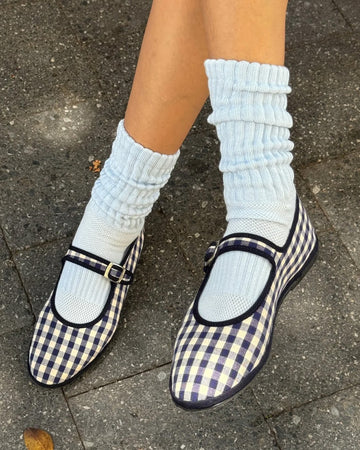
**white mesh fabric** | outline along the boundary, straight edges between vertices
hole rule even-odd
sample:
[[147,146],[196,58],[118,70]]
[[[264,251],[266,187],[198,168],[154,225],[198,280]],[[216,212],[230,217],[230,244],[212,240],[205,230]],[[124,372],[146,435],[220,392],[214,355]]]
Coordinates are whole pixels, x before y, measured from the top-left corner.
[[94,320],[101,312],[107,300],[111,286],[109,281],[102,276],[87,269],[70,262],[66,262],[57,289],[55,299],[55,305],[58,312],[65,320],[79,324],[88,322]]
[[[84,323],[90,322],[98,317],[101,311],[104,306],[106,301],[99,301],[104,299],[99,297],[97,298],[100,303],[96,304],[89,303],[86,299],[77,297],[70,292],[59,290],[57,292],[57,297],[61,299],[61,303],[55,302],[56,307],[58,312],[62,317],[68,321],[79,324]],[[105,290],[103,294],[106,294]]]
[[[199,301],[199,314],[207,321],[221,321],[230,320],[244,313],[253,306],[264,288],[270,274],[271,264],[267,259],[247,252],[234,251],[220,255],[216,260],[209,279]],[[250,233],[263,237],[280,246],[286,242],[291,224],[290,215],[288,228],[282,224],[260,220],[248,219],[230,220],[224,236],[235,233]]]
[[216,261],[212,270],[211,275],[201,295],[198,307],[200,316],[206,320],[215,322],[229,320],[234,318],[246,312],[255,303],[262,291],[270,274],[271,266],[268,260],[259,256],[252,254],[238,251],[234,251],[220,255]]

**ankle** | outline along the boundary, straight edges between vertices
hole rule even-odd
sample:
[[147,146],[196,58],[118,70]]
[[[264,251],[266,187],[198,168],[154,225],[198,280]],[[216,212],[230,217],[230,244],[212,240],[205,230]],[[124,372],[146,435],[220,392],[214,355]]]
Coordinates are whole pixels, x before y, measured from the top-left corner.
[[100,257],[114,261],[119,261],[126,249],[139,235],[143,227],[144,220],[139,221],[138,227],[131,230],[123,230],[108,223],[101,212],[97,210],[91,199],[86,208],[82,219],[72,242],[73,245],[82,249],[93,253]]

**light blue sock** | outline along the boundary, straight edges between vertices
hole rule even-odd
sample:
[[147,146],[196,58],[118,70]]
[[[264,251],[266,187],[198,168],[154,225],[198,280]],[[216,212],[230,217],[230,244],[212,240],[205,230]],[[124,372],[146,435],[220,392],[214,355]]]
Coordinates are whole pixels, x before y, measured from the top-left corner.
[[[292,125],[291,115],[286,111],[287,103],[287,95],[291,90],[288,85],[289,77],[288,69],[282,66],[278,66],[229,60],[206,60],[205,67],[209,82],[210,98],[213,110],[207,121],[215,125],[220,143],[221,156],[220,169],[223,173],[224,191],[228,224],[225,235],[242,232],[256,234],[270,240],[278,245],[283,245],[287,239],[294,215],[296,199],[293,171],[291,167],[293,145],[289,138],[289,129]],[[216,261],[207,284],[201,296],[199,304],[199,313],[205,320],[212,321],[229,320],[246,312],[255,302],[266,284],[271,268],[270,263],[264,258],[248,253],[235,251],[221,255]]]
[[[150,212],[159,195],[160,188],[166,183],[177,160],[179,152],[174,155],[164,155],[143,147],[129,136],[122,121],[119,125],[117,135],[113,145],[111,154],[93,188],[91,197],[73,241],[73,245],[115,263],[120,263],[126,249],[139,235],[144,225],[145,218]],[[55,300],[55,306],[62,317],[69,321],[77,323],[84,323],[94,320],[100,313],[104,306],[110,290],[110,282],[102,276],[77,265],[66,262],[58,285]]]

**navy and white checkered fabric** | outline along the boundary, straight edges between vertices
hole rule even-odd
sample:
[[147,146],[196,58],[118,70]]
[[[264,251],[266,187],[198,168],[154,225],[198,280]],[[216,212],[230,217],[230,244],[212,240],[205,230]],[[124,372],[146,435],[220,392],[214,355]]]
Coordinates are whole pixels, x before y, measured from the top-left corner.
[[293,225],[287,242],[282,249],[257,236],[247,237],[233,235],[229,238],[224,238],[218,243],[212,243],[205,257],[205,271],[209,272],[217,256],[226,250],[253,251],[271,260],[274,268],[268,291],[264,294],[263,299],[255,311],[249,311],[242,320],[225,325],[200,323],[194,315],[196,301],[190,306],[176,340],[171,373],[170,388],[174,402],[187,409],[200,409],[213,406],[226,400],[245,387],[262,367],[266,360],[270,350],[274,322],[277,310],[281,300],[288,290],[306,271],[317,251],[317,240],[315,232],[304,209],[298,199]]
[[[138,239],[134,242],[126,259],[121,266],[115,264],[115,271],[108,277],[111,283],[110,297],[99,319],[89,324],[82,325],[70,324],[60,318],[54,309],[54,292],[50,297],[39,316],[35,329],[29,353],[29,368],[30,374],[37,383],[48,386],[59,386],[69,381],[87,367],[102,351],[112,338],[119,322],[120,314],[127,292],[143,246],[144,234],[143,231]],[[86,252],[82,253],[80,249],[73,250],[70,249],[64,258],[88,268],[95,268],[95,271],[102,271],[104,276],[107,269],[109,274],[113,266],[101,258],[95,258]]]

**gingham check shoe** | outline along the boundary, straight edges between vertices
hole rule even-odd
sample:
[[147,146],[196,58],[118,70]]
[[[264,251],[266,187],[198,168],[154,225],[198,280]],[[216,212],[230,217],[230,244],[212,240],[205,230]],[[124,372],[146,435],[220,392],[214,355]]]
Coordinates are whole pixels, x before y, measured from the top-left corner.
[[98,355],[102,352],[113,336],[119,322],[120,313],[142,249],[144,237],[143,231],[129,248],[121,263],[115,264],[72,246],[71,245],[62,262],[70,261],[102,275],[108,279],[111,284],[110,292],[105,306],[99,317],[87,324],[73,324],[63,319],[56,310],[54,302],[56,287],[40,314],[36,325],[29,353],[29,372],[34,381],[41,385],[49,387],[61,386],[72,380],[93,362]]
[[[260,370],[267,360],[270,350],[276,313],[282,300],[304,275],[311,265],[317,252],[318,245],[316,235],[307,215],[299,200],[297,202],[295,216],[287,241],[283,247],[279,247],[267,240],[257,236],[243,233],[230,235],[215,243],[211,244],[205,256],[205,277],[195,300],[190,307],[176,339],[170,379],[171,394],[176,404],[187,409],[202,409],[212,407],[225,401],[244,388]],[[216,258],[223,253],[230,251],[242,251],[254,253],[268,259],[272,266],[268,281],[262,293],[252,308],[240,316],[224,322],[209,322],[200,317],[198,310],[198,301],[207,281]]]

